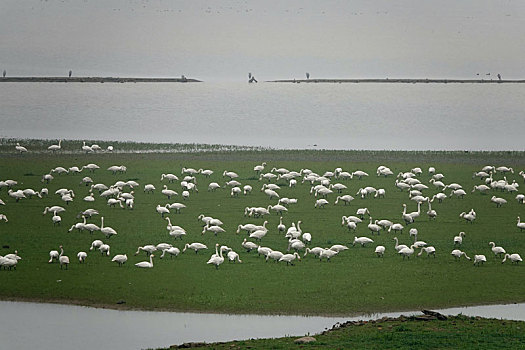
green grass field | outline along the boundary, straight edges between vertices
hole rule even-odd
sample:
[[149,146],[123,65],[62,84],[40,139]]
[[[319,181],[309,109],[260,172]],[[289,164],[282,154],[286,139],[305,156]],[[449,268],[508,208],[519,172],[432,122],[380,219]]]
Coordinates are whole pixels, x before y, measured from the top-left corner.
[[[492,254],[488,242],[493,241],[511,253],[525,254],[525,236],[516,226],[516,217],[523,213],[523,205],[515,200],[516,193],[501,192],[471,193],[473,185],[482,183],[471,175],[487,164],[513,166],[514,174],[506,174],[508,182],[515,180],[523,186],[523,178],[517,173],[525,167],[525,154],[517,152],[479,153],[450,152],[294,151],[259,150],[164,153],[114,153],[90,154],[15,153],[13,143],[3,142],[0,158],[0,180],[12,179],[19,182],[13,189],[49,189],[49,197],[20,200],[17,204],[7,193],[7,188],[0,189],[0,197],[6,204],[0,210],[9,220],[0,224],[0,256],[17,250],[22,259],[15,270],[0,270],[0,298],[63,302],[99,306],[208,312],[276,314],[319,314],[342,315],[451,306],[525,301],[525,268],[521,265],[504,264]],[[301,219],[303,231],[313,235],[312,246],[329,247],[334,244],[344,244],[351,247],[326,263],[308,255],[294,266],[266,261],[255,252],[248,253],[240,247],[246,233],[235,234],[238,224],[268,222],[269,233],[262,239],[262,245],[285,252],[289,242],[276,229],[280,217],[274,213],[264,218],[244,217],[244,207],[275,205],[277,201],[271,200],[260,190],[264,182],[259,180],[252,168],[263,161],[267,162],[266,171],[281,167],[297,171],[308,168],[320,174],[340,167],[347,171],[364,170],[371,176],[361,179],[333,180],[349,187],[344,192],[356,197],[350,205],[334,205],[335,193],[328,196],[329,205],[322,209],[314,209],[315,197],[310,194],[310,184],[299,181],[296,188],[290,188],[281,180],[280,196],[299,199],[282,217],[286,226]],[[410,212],[416,210],[416,204],[394,186],[395,176],[376,177],[378,165],[386,165],[396,174],[417,166],[425,170],[419,179],[430,188],[423,193],[428,197],[438,192],[428,181],[427,168],[432,166],[445,175],[444,183],[460,183],[468,194],[463,198],[448,198],[441,203],[435,201],[432,206],[439,214],[434,222],[426,216],[427,204],[423,205],[421,216],[398,236],[400,243],[411,244],[408,229],[415,226],[419,232],[418,239],[433,245],[437,251],[436,258],[421,256],[403,260],[394,250],[393,234],[385,232],[371,236],[365,219],[354,234],[341,225],[341,216],[355,215],[356,208],[367,207],[374,219],[386,219],[401,223],[402,204],[406,203]],[[110,207],[95,193],[96,201],[90,204],[82,200],[90,188],[79,183],[84,176],[91,176],[95,183],[110,185],[119,180],[135,180],[141,185],[135,189],[135,208],[131,210]],[[197,254],[189,251],[174,258],[154,259],[154,269],[138,269],[133,264],[147,259],[144,253],[134,256],[138,246],[169,242],[182,250],[185,243],[203,242],[209,250]],[[209,179],[197,174],[198,192],[183,201],[179,183],[160,182],[161,173],[173,173],[181,178],[182,167],[211,169],[215,172]],[[101,214],[91,221],[100,226],[100,216],[105,216],[105,225],[113,227],[119,234],[107,240],[100,232],[66,232],[77,221],[77,213],[88,208],[98,209]],[[251,194],[233,199],[227,189],[207,192],[208,184],[213,181],[223,185],[227,179],[221,176],[224,170],[237,171],[240,183],[253,185],[254,190]],[[188,234],[181,240],[175,240],[168,235],[166,223],[155,210],[156,205],[182,201],[187,206],[180,214],[170,213],[171,223],[184,227]],[[239,253],[243,263],[223,263],[218,270],[206,264],[216,243],[229,246]],[[450,252],[454,248],[453,239],[461,230],[467,233],[461,248],[469,255],[485,254],[488,262],[478,268],[466,260],[455,261]],[[41,182],[42,175],[59,166],[67,168],[96,162],[101,168],[93,173],[55,175],[49,185]],[[202,224],[197,218],[201,213],[224,221],[225,233],[201,235]],[[62,244],[71,261],[68,271],[61,270],[57,262],[49,264],[49,251],[57,249]],[[358,189],[366,186],[386,189],[386,198],[361,198],[355,195]],[[61,226],[54,226],[50,214],[42,215],[44,208],[53,205],[65,206]],[[94,238],[111,245],[110,257],[88,250]],[[61,188],[74,189],[75,200],[66,206],[54,192]],[[365,247],[351,246],[354,236],[369,236],[375,242]],[[477,218],[473,224],[466,223],[458,213],[476,209]],[[110,260],[113,255],[128,254],[128,262],[121,268]],[[160,193],[163,183],[180,194],[170,200]],[[127,173],[114,175],[105,169],[113,165],[126,165]],[[489,200],[493,193],[509,202],[499,209]],[[374,253],[375,245],[386,246],[385,258],[378,258]],[[86,264],[79,264],[75,254],[80,251],[88,251]],[[157,188],[154,194],[145,194],[142,187],[150,182]],[[126,150],[133,151],[133,144],[128,144]],[[496,174],[493,179],[502,179],[503,175]],[[71,150],[80,149],[80,141]]]

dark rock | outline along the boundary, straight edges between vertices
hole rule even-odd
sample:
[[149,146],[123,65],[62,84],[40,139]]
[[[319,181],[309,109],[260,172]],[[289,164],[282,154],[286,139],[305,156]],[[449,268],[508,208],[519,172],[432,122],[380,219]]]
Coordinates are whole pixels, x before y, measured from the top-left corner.
[[422,310],[422,312],[426,315],[434,316],[435,317],[439,320],[447,320],[448,318],[448,317],[438,312],[433,311],[429,310]]
[[119,300],[115,303],[118,304],[124,304],[127,302],[124,300]]
[[181,349],[188,348],[195,348],[202,347],[206,346],[206,343],[202,342],[187,342],[189,343],[184,343],[180,345],[173,345],[169,348]]

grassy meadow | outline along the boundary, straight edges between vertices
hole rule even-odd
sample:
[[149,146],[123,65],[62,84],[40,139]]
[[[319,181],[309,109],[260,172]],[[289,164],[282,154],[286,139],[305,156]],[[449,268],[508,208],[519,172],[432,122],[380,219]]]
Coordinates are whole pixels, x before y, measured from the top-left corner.
[[[15,270],[0,270],[1,299],[49,301],[98,306],[183,311],[236,313],[343,315],[452,306],[525,301],[525,266],[503,263],[492,254],[488,242],[493,241],[511,253],[525,254],[525,233],[516,228],[516,217],[524,213],[524,205],[515,200],[516,193],[501,192],[471,193],[473,186],[483,182],[471,175],[486,165],[514,167],[514,174],[506,174],[508,182],[515,180],[522,185],[517,193],[523,193],[523,178],[517,173],[525,168],[525,152],[489,152],[285,151],[256,149],[228,151],[211,149],[201,152],[183,151],[175,153],[133,153],[140,147],[127,143],[125,152],[114,143],[114,153],[82,154],[79,141],[64,141],[63,147],[71,149],[53,154],[46,150],[47,145],[55,142],[39,142],[27,153],[15,153],[13,140],[3,140],[0,150],[0,180],[12,179],[19,182],[13,189],[49,188],[49,196],[15,201],[4,188],[0,189],[0,197],[5,203],[0,210],[10,221],[0,221],[0,256],[17,250],[22,259]],[[342,192],[356,198],[348,205],[334,205],[336,193],[327,196],[329,203],[325,208],[315,209],[310,183],[298,183],[295,188],[289,188],[284,180],[278,181],[280,197],[297,198],[298,203],[290,205],[282,218],[286,226],[301,219],[301,229],[312,234],[312,246],[329,247],[334,244],[344,244],[350,247],[327,262],[308,255],[292,266],[265,260],[255,252],[248,253],[240,246],[247,233],[235,234],[238,224],[267,222],[268,233],[262,240],[261,245],[285,252],[289,242],[277,230],[280,216],[273,212],[264,218],[244,217],[244,207],[275,205],[277,200],[271,200],[260,190],[265,181],[259,181],[252,167],[266,161],[265,173],[274,167],[297,171],[307,168],[321,175],[338,167],[346,171],[362,170],[371,175],[362,179],[333,180],[349,187]],[[431,222],[426,215],[429,206],[423,204],[420,218],[397,236],[402,244],[411,245],[408,228],[415,227],[419,232],[418,238],[436,247],[436,258],[421,256],[403,260],[394,249],[393,233],[383,232],[372,237],[367,227],[368,219],[358,225],[355,233],[340,225],[342,216],[355,215],[357,208],[367,207],[374,219],[386,219],[401,223],[402,204],[406,202],[409,212],[417,209],[416,204],[394,186],[396,173],[421,166],[423,174],[417,177],[430,188],[422,192],[427,197],[439,192],[429,181],[428,166],[445,175],[443,183],[460,183],[468,194],[463,199],[453,197],[432,205],[439,215]],[[108,186],[119,180],[134,180],[141,185],[134,189],[135,205],[133,210],[111,207],[95,192],[95,203],[82,201],[90,189],[80,182],[85,175]],[[133,264],[147,260],[144,252],[134,255],[139,246],[169,242],[182,250],[185,243],[203,242],[209,250],[197,253],[187,251],[175,258],[160,259],[157,251],[153,269],[139,269]],[[90,221],[100,226],[100,216],[105,216],[105,225],[113,227],[119,234],[107,240],[99,231],[92,234],[67,230],[79,220],[76,214],[88,208],[95,208],[101,213]],[[215,172],[208,178],[196,174],[198,191],[183,201],[179,182],[160,181],[162,173],[173,173],[181,179],[182,167],[211,169]],[[225,183],[228,179],[222,176],[225,170],[238,172],[241,185],[251,184],[255,190],[247,196],[231,197],[229,189],[207,190],[209,182]],[[155,210],[156,205],[180,202],[188,206],[179,213],[169,213],[172,223],[183,227],[188,233],[181,241],[168,236],[167,223]],[[229,246],[239,253],[242,264],[225,261],[218,269],[206,264],[217,243]],[[467,232],[461,247],[468,255],[485,254],[488,261],[481,267],[474,267],[472,261],[456,260],[449,254],[454,249],[453,238],[461,231]],[[42,175],[57,167],[81,166],[94,162],[101,167],[93,173],[55,175],[49,185],[41,182]],[[202,222],[196,218],[201,213],[224,221],[225,233],[201,235]],[[61,270],[58,263],[48,263],[50,250],[56,250],[62,245],[71,262],[68,270]],[[366,185],[386,189],[386,198],[360,198],[355,192]],[[50,214],[42,215],[44,207],[55,205],[65,206],[61,226],[54,226]],[[95,238],[111,245],[110,257],[88,249]],[[73,189],[76,196],[72,203],[65,205],[55,191],[61,188]],[[351,245],[355,235],[371,237],[375,242],[364,247]],[[476,209],[477,218],[472,225],[459,218],[459,213]],[[160,191],[165,183],[180,194],[169,201]],[[111,262],[111,256],[126,253],[129,257],[123,268]],[[375,172],[379,165],[387,165],[395,176],[378,177]],[[105,169],[113,165],[126,165],[127,173],[114,175]],[[499,208],[489,201],[493,194],[506,199],[508,203]],[[387,251],[382,259],[374,254],[375,245],[384,245]],[[88,252],[86,263],[80,265],[75,255],[80,251]],[[153,184],[157,189],[152,195],[142,192],[145,184]],[[504,175],[496,174],[494,180],[502,179]],[[145,148],[160,149],[156,144]]]

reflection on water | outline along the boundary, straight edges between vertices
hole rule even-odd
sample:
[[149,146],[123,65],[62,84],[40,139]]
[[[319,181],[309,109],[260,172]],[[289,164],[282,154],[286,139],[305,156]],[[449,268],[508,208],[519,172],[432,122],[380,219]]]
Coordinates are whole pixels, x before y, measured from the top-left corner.
[[[388,313],[354,317],[317,317],[283,316],[235,315],[190,313],[131,311],[122,311],[67,305],[0,301],[0,314],[2,318],[2,348],[24,349],[37,348],[42,350],[79,349],[103,348],[110,349],[136,349],[162,347],[194,341],[212,342],[256,338],[280,337],[288,335],[299,336],[318,333],[338,322],[365,319],[377,319],[385,316],[396,317],[402,314],[411,315],[419,312]],[[438,311],[444,314],[455,315],[461,313],[465,315],[518,320],[525,320],[525,304],[510,304],[443,309]]]

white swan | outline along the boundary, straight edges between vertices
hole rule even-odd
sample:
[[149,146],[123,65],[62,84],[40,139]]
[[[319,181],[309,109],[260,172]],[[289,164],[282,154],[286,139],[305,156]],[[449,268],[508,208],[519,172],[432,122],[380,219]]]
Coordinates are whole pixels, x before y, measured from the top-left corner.
[[146,245],[144,246],[139,246],[135,255],[137,255],[139,254],[141,250],[145,252],[147,256],[150,255],[157,250],[155,245]]
[[208,249],[206,245],[205,245],[201,243],[195,242],[191,244],[186,244],[183,250],[183,254],[186,250],[186,249],[190,249],[194,250],[196,254],[197,254],[199,250],[201,250]]
[[404,248],[398,251],[398,255],[399,254],[403,256],[403,260],[406,258],[410,259],[410,256],[414,254],[414,245],[412,245],[408,248]]
[[507,253],[506,252],[505,249],[499,246],[496,246],[494,242],[489,242],[489,245],[491,245],[491,249],[495,256],[500,256]]
[[258,245],[254,243],[249,241],[245,238],[241,244],[241,246],[247,250],[247,252],[249,252],[258,248]]
[[429,220],[436,219],[437,215],[437,214],[436,210],[433,210],[431,206],[431,200],[427,200],[428,204],[428,209],[427,214],[429,218]]
[[486,258],[485,255],[475,255],[474,258],[474,265],[479,267],[479,266],[485,262],[486,262]]
[[48,150],[52,151],[54,153],[56,151],[60,150],[61,148],[61,143],[62,139],[61,141],[60,139],[58,144],[55,144],[48,146]]
[[77,258],[79,259],[79,263],[84,263],[86,258],[87,258],[87,253],[83,251],[81,251],[77,253]]
[[136,267],[143,268],[153,268],[153,260],[154,254],[151,254],[149,257],[149,262],[145,261],[141,262],[135,264]]
[[522,262],[522,259],[520,255],[515,253],[513,254],[505,254],[505,256],[502,262],[503,264],[508,258],[510,259],[512,263],[514,263],[519,264],[517,263]]
[[173,258],[173,256],[177,257],[180,253],[180,250],[176,247],[171,247],[169,248],[161,250],[163,251],[163,252],[161,256],[160,255],[161,260],[167,252],[170,256],[170,258]]
[[111,261],[113,262],[117,262],[119,265],[119,267],[123,265],[127,260],[127,254],[118,254],[114,256]]
[[66,267],[66,269],[67,271],[70,260],[69,262],[69,257],[62,254],[64,253],[63,247],[64,246],[60,245],[60,250],[61,250],[60,254],[58,258],[61,270],[63,265],[67,266]]
[[418,257],[422,255],[424,250],[424,252],[426,252],[428,258],[431,255],[433,255],[435,259],[436,255],[436,251],[435,247],[431,246],[427,246],[429,247],[421,247],[421,251],[417,254]]
[[517,224],[516,226],[521,230],[519,231],[523,231],[524,228],[525,230],[525,222],[521,222],[520,216],[518,216],[517,219]]
[[352,245],[355,246],[356,243],[361,244],[362,248],[363,247],[368,243],[372,243],[375,242],[371,239],[367,237],[354,237],[354,240]]
[[86,143],[87,142],[83,141],[82,150],[83,151],[87,153],[85,154],[93,152],[93,150],[91,146],[86,145]]
[[383,257],[386,249],[384,246],[380,245],[378,245],[375,249],[375,253],[376,253],[378,257]]
[[82,215],[84,222],[83,221],[84,227],[85,229],[91,233],[89,234],[93,234],[94,231],[98,231],[101,229],[96,225],[91,223],[87,223],[86,220],[86,216],[84,215]]
[[110,246],[107,244],[103,244],[98,248],[102,255],[106,254],[108,257],[110,254]]
[[347,194],[348,195],[337,196],[336,198],[336,202],[335,200],[334,205],[338,204],[339,200],[341,200],[345,205],[350,204],[351,201],[354,200],[354,196],[353,198],[352,196]]
[[116,235],[117,235],[117,233],[113,228],[109,227],[104,227],[104,217],[101,217],[101,222],[100,231],[109,239],[111,236]]
[[332,257],[338,254],[340,252],[329,249],[323,249],[320,251],[319,258],[321,262],[323,258],[326,258],[328,262],[330,262]]
[[471,213],[462,212],[460,215],[460,217],[464,219],[468,222],[473,223],[473,222],[476,218],[476,215],[474,215]]
[[15,148],[18,152],[22,153],[27,152],[27,148],[23,146],[21,146],[17,141]]
[[329,249],[333,250],[334,251],[340,252],[346,250],[350,249],[348,247],[344,245],[336,244],[337,245],[332,245]]
[[458,249],[456,249],[451,252],[452,257],[453,255],[456,261],[457,260],[461,258],[461,256],[466,256],[464,257],[468,260],[471,260],[471,258],[467,256],[468,255],[464,252]]
[[220,244],[216,243],[216,254],[209,259],[207,263],[208,264],[216,265],[215,266],[216,270],[224,261],[223,253],[222,248],[219,253],[218,249],[219,245]]
[[[242,260],[240,259],[239,254],[232,250],[227,253],[227,256],[230,262],[235,262],[236,260],[240,263],[242,263]],[[268,256],[265,258],[268,259]]]
[[402,249],[404,248],[408,248],[408,246],[403,244],[401,245],[399,245],[398,239],[399,238],[395,237],[392,239],[395,241],[395,245],[394,247],[397,252],[398,252]]
[[313,248],[306,248],[305,252],[303,256],[304,257],[309,253],[313,254],[315,257],[319,257],[321,253],[324,249],[324,248],[319,247],[315,247]]
[[283,261],[287,263],[287,265],[294,265],[293,261],[297,258],[297,259],[302,260],[297,252],[292,253],[294,254],[285,254],[278,260],[279,262]]
[[172,196],[175,196],[179,194],[175,191],[167,188],[167,185],[164,185],[162,190],[161,191],[162,194],[167,196],[168,199],[171,199]]
[[493,196],[492,196],[490,201],[494,203],[496,203],[496,207],[501,207],[502,205],[507,203],[507,202],[504,198]]
[[382,227],[381,226],[377,224],[377,219],[373,224],[372,222],[372,218],[370,215],[369,220],[370,218],[370,222],[368,225],[369,230],[370,230],[372,235],[374,234],[372,233],[377,233],[379,236]]
[[249,235],[250,238],[254,238],[259,241],[267,234],[267,230],[257,230],[253,232]]
[[165,177],[167,179],[169,183],[171,183],[176,180],[178,181],[179,179],[176,175],[169,173],[167,174],[161,174],[161,180],[162,182]]
[[314,208],[324,208],[325,206],[326,205],[330,203],[325,199],[319,199],[315,201]]
[[460,245],[461,245],[463,240],[463,237],[466,235],[465,232],[460,232],[458,236],[455,236],[453,241],[455,246],[457,244]]

